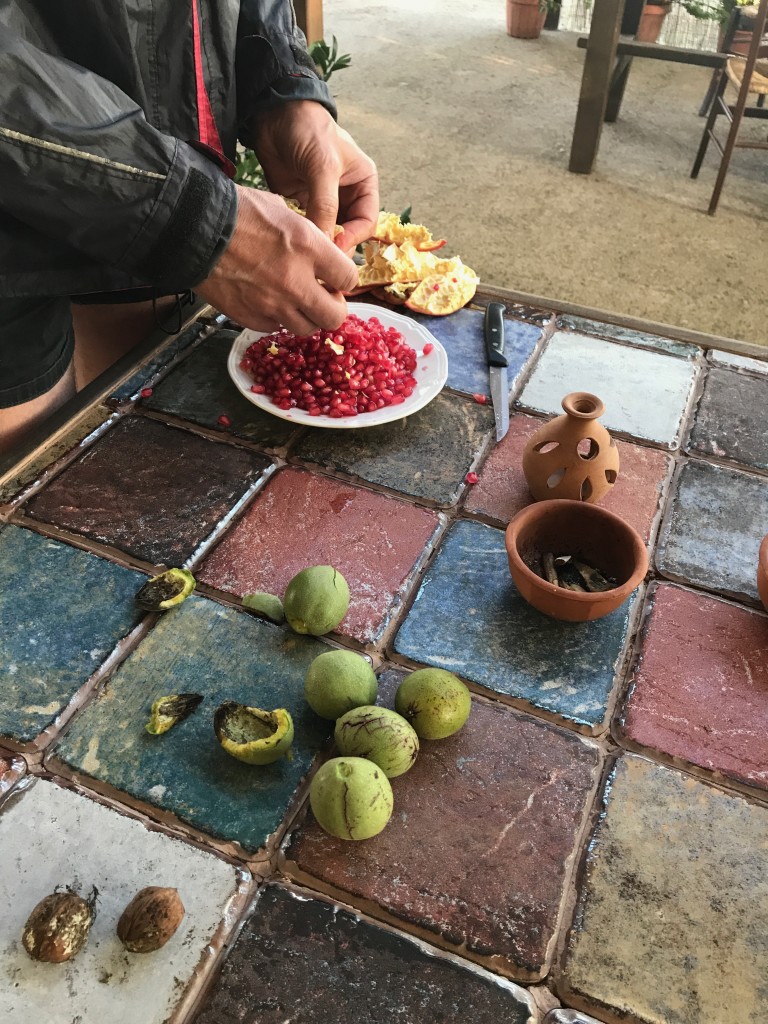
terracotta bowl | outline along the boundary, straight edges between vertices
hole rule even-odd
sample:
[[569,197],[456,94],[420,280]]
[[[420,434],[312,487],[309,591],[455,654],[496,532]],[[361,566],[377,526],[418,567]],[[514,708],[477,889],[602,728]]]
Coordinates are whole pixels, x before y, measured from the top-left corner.
[[757,585],[761,601],[767,612],[768,610],[768,534],[762,541],[760,548],[759,555],[757,575]]
[[[539,611],[556,619],[573,622],[584,622],[604,617],[621,605],[642,581],[648,569],[647,550],[640,535],[620,517],[597,505],[574,500],[557,499],[537,502],[523,509],[510,523],[506,532],[506,545],[511,575],[522,597]],[[618,582],[617,588],[601,593],[578,593],[556,586],[539,576],[530,566],[541,554],[548,552],[558,555],[570,554]]]

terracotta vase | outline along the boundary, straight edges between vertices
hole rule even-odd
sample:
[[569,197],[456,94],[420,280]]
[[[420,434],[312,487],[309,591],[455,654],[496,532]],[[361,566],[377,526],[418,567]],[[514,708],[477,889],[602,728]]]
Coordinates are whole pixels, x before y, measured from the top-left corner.
[[757,574],[757,585],[760,598],[764,607],[768,612],[768,535],[763,540],[760,547]]
[[[505,536],[510,572],[522,597],[543,614],[563,621],[584,622],[601,618],[618,608],[640,584],[648,569],[647,550],[640,535],[619,516],[598,506],[577,501],[553,500],[532,504],[517,514],[509,524]],[[586,593],[569,590],[549,582],[533,569],[547,552],[557,555],[569,554],[617,582],[616,588],[600,592]]]
[[532,496],[537,500],[556,498],[579,500],[595,503],[605,496],[615,483],[619,469],[619,452],[609,433],[596,419],[605,411],[604,403],[596,396],[583,392],[576,392],[566,396],[561,403],[566,414],[544,424],[529,440],[523,453],[523,470]]
[[636,41],[654,43],[658,40],[664,22],[670,9],[670,5],[661,5],[646,3],[641,16],[639,26],[635,37]]
[[507,34],[512,37],[524,39],[534,39],[540,36],[546,17],[546,10],[541,10],[539,6],[539,0],[507,0],[506,9]]

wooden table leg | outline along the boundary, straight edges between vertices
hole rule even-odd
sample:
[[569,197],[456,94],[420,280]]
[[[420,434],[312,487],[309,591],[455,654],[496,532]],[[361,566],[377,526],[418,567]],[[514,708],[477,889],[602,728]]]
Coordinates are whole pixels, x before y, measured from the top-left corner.
[[591,173],[597,155],[613,72],[620,26],[624,7],[624,0],[595,0],[573,137],[569,168],[573,173]]
[[622,55],[618,60],[612,76],[604,119],[605,123],[614,123],[618,118],[632,62],[632,56]]
[[322,0],[294,0],[294,6],[298,25],[304,33],[309,44],[319,40],[323,39],[323,9]]

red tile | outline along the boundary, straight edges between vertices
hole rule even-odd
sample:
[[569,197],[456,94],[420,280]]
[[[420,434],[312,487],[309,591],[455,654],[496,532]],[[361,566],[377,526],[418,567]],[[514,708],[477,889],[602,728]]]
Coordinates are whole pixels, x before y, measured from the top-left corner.
[[[546,421],[522,415],[511,417],[509,432],[502,442],[493,449],[480,474],[479,483],[470,490],[465,507],[469,511],[481,514],[506,524],[519,511],[532,501],[522,470],[523,451],[529,438]],[[663,483],[668,475],[670,459],[662,452],[618,440],[621,462],[618,480],[612,491],[601,503],[606,508],[618,514],[632,525],[648,541],[659,505]]]
[[630,741],[761,788],[768,788],[768,622],[767,616],[665,583],[656,589],[651,612],[644,629],[631,692],[620,728]]
[[[301,881],[338,894],[353,906],[376,907],[440,944],[477,958],[494,969],[523,981],[539,978],[548,971],[570,862],[574,854],[583,815],[598,778],[600,760],[596,748],[573,734],[498,704],[474,700],[469,720],[459,732],[441,741],[423,740],[415,765],[404,775],[392,780],[395,813],[382,833],[365,842],[348,842],[324,834],[310,814],[293,836],[285,855],[285,870]],[[390,670],[382,675],[380,693],[388,706],[403,674]]]
[[332,564],[345,576],[351,591],[350,609],[339,631],[362,642],[373,642],[384,629],[392,613],[397,595],[404,590],[411,572],[437,528],[439,520],[437,513],[376,493],[296,469],[285,469],[277,474],[231,532],[227,534],[198,572],[198,580],[239,596],[252,591],[265,591],[282,595],[291,577],[309,565]]

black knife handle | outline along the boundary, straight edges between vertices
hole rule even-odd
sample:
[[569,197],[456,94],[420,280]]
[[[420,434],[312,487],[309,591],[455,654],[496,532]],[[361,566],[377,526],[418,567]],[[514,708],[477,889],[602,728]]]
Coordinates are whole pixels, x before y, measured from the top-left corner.
[[484,333],[488,365],[502,367],[508,366],[508,360],[503,354],[505,341],[503,315],[505,311],[505,307],[502,303],[492,302],[485,308]]

